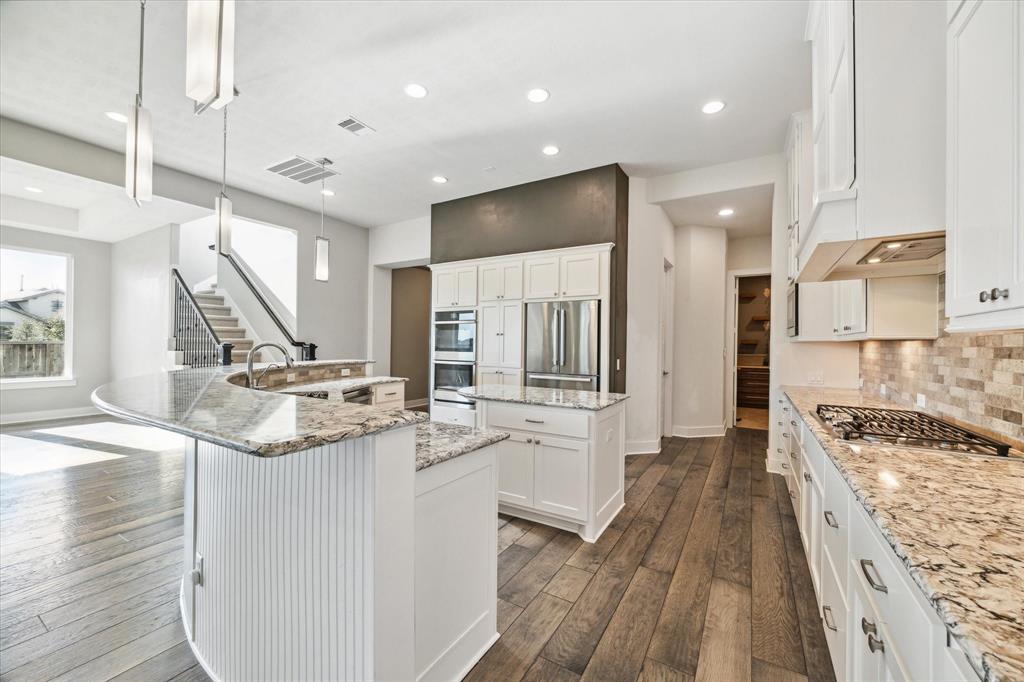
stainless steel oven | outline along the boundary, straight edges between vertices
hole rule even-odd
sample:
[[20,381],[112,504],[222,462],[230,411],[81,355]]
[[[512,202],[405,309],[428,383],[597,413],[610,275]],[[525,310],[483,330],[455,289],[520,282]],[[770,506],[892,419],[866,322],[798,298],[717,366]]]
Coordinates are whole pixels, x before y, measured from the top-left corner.
[[474,386],[475,364],[471,362],[443,361],[435,361],[433,367],[433,400],[448,403],[455,403],[463,406],[476,404],[473,400],[457,394],[459,389]]
[[460,361],[473,362],[476,358],[477,323],[475,310],[464,310],[460,311],[436,311],[434,321],[434,359],[444,361]]
[[799,292],[797,283],[794,283],[789,286],[787,293],[787,336],[794,337],[799,334]]

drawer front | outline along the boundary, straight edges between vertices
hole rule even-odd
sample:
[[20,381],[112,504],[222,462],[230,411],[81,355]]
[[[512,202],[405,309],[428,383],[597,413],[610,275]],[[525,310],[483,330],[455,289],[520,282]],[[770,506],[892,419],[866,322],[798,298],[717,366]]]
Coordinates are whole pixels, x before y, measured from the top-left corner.
[[374,385],[374,404],[397,401],[404,404],[404,383],[398,382],[393,383]]
[[565,436],[575,438],[587,438],[589,434],[589,413],[563,408],[542,408],[513,404],[491,403],[487,408],[487,418],[489,427],[512,429],[531,432]]
[[825,478],[824,472],[825,460],[827,457],[822,446],[806,426],[801,421],[801,427],[805,434],[802,444],[806,459],[813,471],[813,475],[820,481],[824,482]]
[[851,510],[850,547],[850,579],[860,581],[880,618],[886,624],[890,637],[900,650],[901,665],[910,679],[932,679],[932,645],[939,640],[939,632],[935,622],[923,608],[923,597],[907,575],[890,548],[878,535],[873,522],[858,504]]
[[843,590],[840,586],[834,568],[827,560],[823,562],[822,574],[821,611],[826,639],[833,665],[837,682],[842,682],[847,679],[846,654],[850,623],[848,619],[848,609]]
[[476,427],[476,411],[462,408],[452,408],[440,405],[435,403],[431,409],[431,420],[436,421],[470,427]]
[[849,532],[849,506],[852,493],[830,459],[825,465],[824,496],[822,507],[822,531],[823,543],[833,563],[842,593],[847,594],[847,572]]
[[374,407],[379,409],[394,410],[404,410],[405,406],[404,401],[400,400],[391,400],[387,401],[374,403]]

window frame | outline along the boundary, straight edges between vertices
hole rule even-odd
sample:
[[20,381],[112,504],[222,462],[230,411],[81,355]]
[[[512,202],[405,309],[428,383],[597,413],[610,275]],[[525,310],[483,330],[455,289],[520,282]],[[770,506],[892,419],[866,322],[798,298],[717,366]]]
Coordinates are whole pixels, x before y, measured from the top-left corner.
[[7,378],[0,376],[0,390],[77,386],[77,378],[74,372],[74,255],[68,252],[37,248],[6,243],[0,243],[0,249],[62,257],[66,260],[65,275],[65,298],[63,307],[65,324],[64,353],[64,370],[61,375],[49,377],[17,377]]

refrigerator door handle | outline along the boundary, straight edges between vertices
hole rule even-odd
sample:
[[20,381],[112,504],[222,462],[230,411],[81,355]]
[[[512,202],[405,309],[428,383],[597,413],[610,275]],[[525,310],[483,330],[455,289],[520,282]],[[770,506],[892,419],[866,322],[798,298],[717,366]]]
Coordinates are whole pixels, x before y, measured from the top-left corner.
[[559,354],[558,359],[559,367],[564,367],[566,360],[566,352],[565,348],[566,342],[565,334],[566,330],[566,311],[564,308],[560,308],[559,313]]
[[550,374],[536,374],[530,373],[527,378],[536,379],[546,379],[566,382],[585,383],[591,383],[592,379],[589,377],[571,377],[562,375]]

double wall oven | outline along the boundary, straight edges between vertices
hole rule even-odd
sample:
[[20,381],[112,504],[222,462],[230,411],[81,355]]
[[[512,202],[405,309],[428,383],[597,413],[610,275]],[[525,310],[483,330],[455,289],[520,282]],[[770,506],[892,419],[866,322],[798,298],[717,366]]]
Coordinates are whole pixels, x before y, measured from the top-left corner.
[[471,407],[474,401],[457,394],[459,389],[474,386],[477,342],[477,323],[475,309],[436,311],[433,324],[434,363],[433,368],[433,399],[453,407]]

